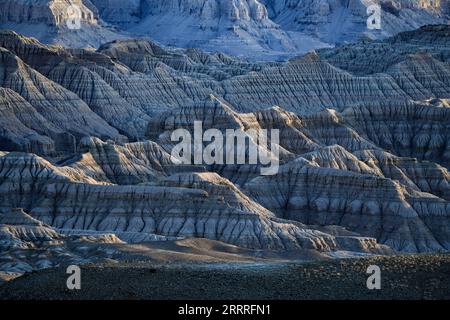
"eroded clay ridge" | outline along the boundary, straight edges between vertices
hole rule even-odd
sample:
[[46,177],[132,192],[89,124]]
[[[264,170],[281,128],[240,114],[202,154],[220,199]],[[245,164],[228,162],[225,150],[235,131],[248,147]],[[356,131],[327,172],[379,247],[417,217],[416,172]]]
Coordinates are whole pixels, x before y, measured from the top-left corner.
[[226,179],[214,173],[184,173],[172,175],[147,185],[125,186],[78,183],[72,178],[65,176],[64,171],[68,168],[57,168],[41,158],[33,155],[18,153],[10,153],[0,158],[0,185],[2,200],[1,212],[8,212],[13,208],[25,208],[31,216],[51,226],[67,233],[71,230],[82,230],[86,232],[100,232],[117,234],[122,240],[129,242],[138,242],[155,240],[154,234],[175,237],[197,237],[218,240],[248,248],[271,249],[307,249],[323,251],[340,250],[363,252],[382,252],[386,249],[378,245],[374,239],[354,236],[334,236],[307,227],[301,224],[276,219],[274,214],[252,200]]
[[[314,48],[333,47],[338,44],[352,42],[362,38],[375,39],[382,39],[404,31],[416,29],[422,26],[447,22],[450,14],[450,4],[448,0],[432,1],[402,0],[352,0],[346,1],[302,0],[109,0],[3,0],[0,4],[0,28],[11,28],[25,35],[38,38],[42,42],[50,44],[62,44],[69,47],[83,48],[90,47],[98,48],[103,43],[116,39],[129,37],[153,39],[167,45],[188,48],[201,48],[208,51],[219,51],[238,56],[244,56],[254,61],[284,59],[307,52]],[[381,29],[367,29],[368,7],[374,4],[381,5]],[[80,13],[80,24],[75,26],[68,9],[69,5],[77,5]]]
[[[2,119],[9,118],[8,125],[15,127],[26,126],[21,130],[6,130],[2,132],[3,149],[30,151],[41,154],[47,154],[53,151],[73,151],[83,136],[93,136],[120,141],[127,139],[140,139],[144,137],[148,121],[155,115],[174,108],[197,104],[207,98],[211,93],[226,100],[238,110],[249,111],[268,108],[277,105],[301,115],[311,114],[327,108],[342,109],[353,106],[380,107],[402,107],[411,105],[415,100],[423,100],[431,97],[448,98],[450,82],[446,54],[441,54],[443,41],[448,40],[448,26],[425,28],[408,35],[408,39],[421,54],[411,56],[408,50],[398,52],[395,59],[385,59],[390,65],[386,72],[367,76],[351,74],[335,67],[313,53],[284,64],[254,65],[219,54],[209,55],[198,50],[169,50],[144,40],[116,41],[103,46],[95,52],[83,50],[74,50],[46,46],[35,40],[7,31],[2,32],[0,36],[1,55],[4,74],[1,80]],[[26,111],[27,116],[17,111],[18,106]],[[434,38],[426,34],[439,34]],[[373,65],[369,59],[366,65]]]
[[[168,135],[175,127],[192,130],[195,120],[202,120],[205,129],[212,128],[220,129],[233,128],[244,131],[249,128],[260,130],[266,128],[276,128],[280,130],[280,161],[282,165],[278,174],[267,177],[259,177],[260,166],[244,165],[216,165],[209,167],[238,185],[252,198],[281,218],[299,221],[308,225],[339,225],[363,235],[373,237],[397,250],[409,252],[444,251],[449,249],[449,219],[450,215],[448,157],[448,138],[449,109],[446,101],[416,103],[410,106],[385,108],[349,108],[340,113],[330,109],[301,118],[278,107],[252,113],[241,114],[231,109],[229,105],[215,98],[197,106],[183,108],[164,113],[149,124],[149,136],[157,138],[160,144],[170,150]],[[165,132],[155,136],[155,129]]]
[[[167,49],[145,40],[119,40],[100,47],[97,51],[73,50],[48,46],[10,31],[0,33],[1,65],[5,71],[0,81],[0,105],[5,129],[1,133],[3,150],[17,150],[49,155],[55,152],[75,152],[79,141],[85,136],[94,136],[121,142],[145,138],[148,122],[161,112],[202,103],[212,94],[227,101],[238,111],[252,112],[278,105],[301,116],[314,114],[329,107],[341,111],[349,107],[363,107],[371,110],[390,108],[414,108],[415,102],[435,98],[448,99],[450,83],[448,61],[448,46],[442,45],[449,42],[449,26],[435,26],[398,36],[399,42],[393,38],[385,42],[390,49],[389,56],[382,51],[377,59],[384,59],[383,65],[375,74],[372,66],[367,68],[367,74],[363,74],[361,63],[370,66],[375,65],[373,55],[358,60],[359,67],[350,73],[334,66],[348,67],[339,62],[342,49],[338,48],[334,53],[312,53],[286,63],[252,64],[220,54],[207,54],[198,50],[183,50]],[[395,47],[388,44],[395,41]]]
[[[320,251],[389,252],[385,245],[402,252],[448,251],[450,247],[450,173],[450,127],[448,46],[450,34],[448,26],[431,26],[387,40],[313,53],[282,63],[254,64],[221,54],[208,54],[199,50],[169,49],[145,40],[120,40],[105,44],[95,51],[48,46],[10,31],[0,33],[0,124],[0,211],[9,214],[15,208],[21,208],[33,218],[65,234],[94,233],[112,233],[125,242],[143,242],[168,237],[201,237],[256,249],[310,249]],[[172,143],[170,135],[176,128],[193,129],[195,121],[203,121],[203,129],[280,129],[280,172],[274,176],[262,177],[258,165],[182,165],[171,156]],[[355,67],[342,63],[365,48],[381,48]],[[371,67],[364,71],[363,64],[372,65],[385,56],[381,69]]]

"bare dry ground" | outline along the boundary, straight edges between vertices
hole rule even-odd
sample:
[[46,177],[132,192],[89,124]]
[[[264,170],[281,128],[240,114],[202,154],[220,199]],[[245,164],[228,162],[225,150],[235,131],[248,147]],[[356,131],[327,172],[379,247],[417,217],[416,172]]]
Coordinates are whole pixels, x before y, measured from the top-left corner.
[[[208,263],[194,261],[155,263],[141,262],[111,263],[82,266],[81,280],[82,288],[78,291],[71,291],[66,288],[67,275],[65,268],[51,269],[32,273],[6,283],[0,287],[0,299],[75,299],[158,299],[192,300],[236,299],[289,300],[333,299],[450,299],[450,255],[425,254],[388,257],[376,257],[357,259],[328,260],[317,262],[283,262],[278,259],[261,261],[212,261]],[[382,274],[382,290],[371,291],[366,288],[367,269],[371,264],[380,266]]]

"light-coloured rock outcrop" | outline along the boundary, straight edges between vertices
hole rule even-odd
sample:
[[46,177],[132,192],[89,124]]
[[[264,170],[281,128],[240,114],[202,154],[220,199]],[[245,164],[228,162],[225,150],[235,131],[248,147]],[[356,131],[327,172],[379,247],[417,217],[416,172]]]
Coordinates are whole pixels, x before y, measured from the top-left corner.
[[101,43],[122,37],[120,34],[103,26],[103,23],[99,23],[98,9],[88,0],[15,0],[13,1],[7,0],[0,3],[0,28],[4,28],[13,29],[28,36],[39,38],[43,42],[56,44],[63,43],[67,46],[76,47],[98,47]]
[[[309,249],[325,252],[344,250],[364,253],[385,252],[377,241],[404,252],[450,251],[449,209],[449,103],[448,26],[426,28],[383,42],[359,42],[360,47],[380,48],[380,55],[386,55],[386,63],[364,73],[363,62],[352,69],[341,62],[354,53],[364,56],[355,46],[311,54],[284,63],[253,64],[221,54],[209,54],[200,50],[167,48],[146,40],[122,40],[105,44],[96,51],[49,46],[11,32],[0,32],[0,70],[4,70],[0,79],[0,212],[8,213],[14,208],[22,208],[30,215],[65,236],[112,234],[129,243],[184,237],[206,238],[253,249]],[[270,153],[271,159],[280,160],[280,171],[275,176],[261,177],[261,165],[181,164],[172,158],[171,132],[180,128],[192,131],[196,121],[202,121],[202,130],[217,129],[222,133],[229,129],[280,130],[280,154]],[[366,65],[380,59],[375,53],[367,56]],[[246,154],[256,141],[250,139]]]
[[403,32],[393,37],[384,40],[370,41],[365,41],[361,46],[361,43],[355,43],[347,44],[331,49],[318,50],[320,56],[327,61],[340,68],[351,72],[357,75],[364,75],[385,72],[392,66],[408,59],[410,55],[421,51],[429,53],[434,58],[444,62],[450,60],[450,49],[448,46],[448,27],[445,25],[428,25],[412,31],[407,32]]
[[53,228],[33,218],[29,215],[19,208],[4,213],[0,213],[0,272],[9,274],[13,277],[17,277],[25,273],[35,270],[57,267],[63,265],[78,265],[93,262],[98,262],[113,258],[121,253],[113,246],[124,243],[114,235],[102,233],[67,236],[63,235]]
[[0,245],[4,251],[13,248],[23,248],[32,247],[40,243],[47,242],[47,243],[56,242],[62,238],[60,234],[55,230],[25,213],[22,209],[13,209],[5,213],[0,213],[0,223],[1,229],[0,234]]
[[[331,47],[338,43],[351,42],[365,36],[373,38],[382,38],[429,24],[445,23],[449,10],[448,0],[434,1],[351,0],[343,2],[338,0],[329,1],[319,0],[160,0],[38,0],[6,0],[1,3],[0,27],[14,29],[29,36],[34,36],[47,43],[61,43],[73,47],[98,47],[101,43],[124,37],[149,37],[157,40],[166,45],[186,47],[200,47],[211,52],[220,51],[249,58],[255,60],[269,60],[282,59],[307,52],[312,49]],[[368,14],[366,8],[376,3],[381,5],[381,30],[368,30],[367,25]],[[72,3],[80,8],[82,29],[70,30],[66,25],[69,18],[67,8]]]
[[[221,51],[231,54],[251,57],[251,51],[258,53],[257,59],[273,59],[281,56],[285,56],[287,52],[303,52],[315,46],[326,46],[312,37],[299,34],[295,37],[290,35],[269,19],[266,7],[259,0],[213,0],[185,1],[181,2],[174,0],[144,0],[134,10],[139,12],[139,18],[135,21],[125,17],[125,24],[124,29],[136,35],[148,36],[163,43],[183,47],[200,47],[209,51]],[[108,18],[112,23],[120,14],[121,10],[111,8]],[[95,0],[94,2],[101,6],[106,0]]]
[[75,5],[80,8],[82,15],[80,18],[85,22],[91,24],[96,24],[95,13],[86,6],[84,5],[82,0],[17,0],[13,2],[9,1],[2,1],[2,13],[0,16],[0,22],[26,23],[35,24],[45,23],[44,24],[56,26],[64,23],[71,18],[70,13],[67,9],[70,5]]
[[43,154],[48,154],[55,150],[55,141],[49,137],[55,138],[59,135],[63,136],[64,132],[56,127],[42,116],[25,100],[13,90],[5,88],[0,88],[0,119],[2,130],[0,146],[1,150],[18,150]]
[[325,168],[335,169],[359,173],[364,174],[377,175],[381,175],[379,168],[375,165],[372,167],[370,167],[365,163],[361,161],[354,155],[342,147],[338,145],[334,145],[327,147],[318,149],[315,151],[308,153],[302,154],[302,158],[309,160],[313,164],[317,165],[318,167]]
[[369,108],[365,107],[351,108],[345,110],[341,115],[347,124],[354,128],[358,133],[367,138],[378,146],[397,155],[407,157],[413,157],[423,160],[427,160],[436,162],[448,168],[450,167],[450,146],[449,139],[450,129],[449,125],[450,109],[447,102],[443,101],[430,101],[432,102],[414,103],[413,105],[401,107],[395,106],[377,107]]
[[6,211],[10,208],[31,208],[39,200],[40,196],[45,188],[46,184],[58,181],[64,183],[72,182],[93,183],[98,183],[89,177],[81,171],[74,170],[70,168],[57,168],[48,161],[33,154],[12,152],[0,157],[0,199],[1,197],[0,211]]
[[435,163],[426,161],[419,161],[415,158],[404,158],[395,156],[387,152],[380,150],[365,150],[354,153],[358,158],[383,176],[399,182],[404,185],[417,190],[433,194],[448,201],[450,200],[450,175],[447,169]]
[[[67,186],[59,185],[50,185],[46,191],[44,201],[32,210],[32,215],[59,228],[66,229],[83,229],[109,232],[133,232],[157,234],[169,236],[194,237],[208,238],[250,248],[271,249],[296,249],[337,250],[339,246],[332,237],[313,230],[298,227],[293,224],[275,222],[259,214],[246,211],[245,207],[230,207],[229,199],[209,193],[201,189],[189,189],[177,187],[112,187],[72,185]],[[359,239],[355,238],[352,246],[345,249],[360,251]],[[57,199],[59,204],[57,208],[50,211],[49,205]],[[372,246],[364,250],[377,249]]]
[[90,1],[98,11],[103,20],[118,25],[125,25],[130,23],[139,21],[141,11],[140,8],[141,0],[131,0],[127,1],[117,0],[90,0]]
[[[300,31],[315,35],[325,42],[334,43],[342,43],[356,39],[363,35],[373,38],[377,38],[394,35],[400,32],[418,28],[423,25],[441,23],[445,21],[446,9],[444,3],[447,1],[428,1],[402,0],[398,1],[386,0],[351,0],[347,1],[331,0],[261,0],[269,9],[269,17],[286,30]],[[367,22],[369,16],[367,12],[368,7],[375,4],[381,6],[381,30],[367,30]]]
[[[7,48],[19,56],[28,64],[52,81],[57,83],[76,95],[96,113],[111,125],[115,127],[133,139],[141,139],[145,131],[146,125],[152,115],[170,108],[182,105],[188,105],[206,98],[211,91],[210,86],[214,83],[207,74],[209,69],[218,70],[221,64],[217,67],[204,68],[202,64],[196,64],[205,79],[197,79],[195,71],[192,77],[184,76],[164,63],[164,54],[158,61],[155,67],[145,74],[135,73],[116,59],[117,52],[133,56],[133,41],[125,42],[115,42],[100,48],[100,52],[92,52],[85,50],[68,50],[45,46],[34,40],[22,37],[15,33],[6,31],[0,34],[0,45]],[[146,56],[144,51],[139,57],[145,62]],[[182,58],[189,58],[184,54],[176,54]],[[143,41],[143,45],[151,46],[151,43]],[[250,64],[242,64],[248,68],[252,68]],[[172,51],[166,55],[176,55]],[[104,55],[103,50],[112,56]],[[123,58],[126,64],[128,59]],[[236,69],[240,68],[238,63]]]
[[[34,130],[38,130],[53,140],[57,150],[74,150],[76,141],[82,137],[91,135],[119,139],[124,139],[115,128],[111,127],[99,116],[91,110],[87,104],[72,92],[45,77],[26,64],[19,58],[8,50],[0,48],[0,67],[3,71],[3,76],[0,80],[0,86],[12,90],[24,99],[20,99],[16,94],[2,94],[3,104],[12,106],[19,104],[26,105],[32,118],[28,120],[27,126]],[[15,108],[9,107],[9,113],[21,113]],[[47,152],[45,145],[40,149]]]
[[[337,68],[329,63],[330,57],[313,53],[286,63],[265,65],[245,63],[219,54],[209,55],[197,50],[177,50],[164,48],[154,43],[142,40],[117,41],[104,45],[96,52],[44,46],[35,40],[23,37],[13,32],[1,32],[0,37],[0,46],[6,47],[4,65],[21,71],[18,78],[5,79],[3,85],[19,94],[58,129],[79,139],[81,134],[120,141],[124,140],[116,130],[133,140],[142,139],[145,135],[147,123],[165,111],[202,105],[211,94],[238,111],[251,112],[268,109],[276,105],[302,116],[311,115],[319,125],[335,121],[336,116],[316,113],[327,108],[341,111],[348,107],[382,109],[415,107],[414,101],[432,97],[446,99],[450,91],[449,68],[437,49],[431,49],[429,54],[410,55],[392,63],[383,72],[367,76],[355,75]],[[348,135],[348,143],[330,136],[326,145],[340,144],[348,150],[374,148],[370,141],[359,143],[352,128],[343,130],[339,124],[322,129],[333,136],[337,129]],[[430,34],[439,33],[439,43],[448,38],[444,26],[433,28],[423,29],[407,36],[402,43],[417,43]],[[64,117],[73,120],[65,123],[49,111],[48,105],[58,103],[63,99],[68,99],[72,103],[63,106]],[[305,138],[291,140],[289,147],[311,151],[311,143]],[[25,145],[21,150],[29,152],[31,143],[9,132],[4,136]],[[19,86],[27,76],[37,78],[43,88],[30,83],[26,86]],[[30,101],[30,95],[45,92],[45,103],[35,99]],[[78,117],[85,113],[85,118],[97,122],[86,127]],[[55,141],[55,133],[42,130],[36,132]],[[66,149],[76,149],[69,135]],[[273,111],[264,111],[260,116],[270,118]],[[64,142],[56,142],[56,149],[60,150]],[[41,125],[36,125],[26,127],[34,131]],[[293,141],[301,141],[300,146],[293,146]],[[38,148],[45,150],[50,148],[43,146]]]
[[333,109],[326,109],[317,113],[307,116],[303,118],[304,127],[312,138],[313,138],[321,144],[326,146],[339,145],[351,152],[359,150],[370,149],[376,149],[377,147],[374,143],[360,135],[357,131],[346,123],[344,119],[340,113]]
[[[180,127],[192,130],[193,119],[202,120],[206,128],[217,127],[276,128],[282,130],[280,144],[293,154],[301,154],[301,158],[286,163],[274,177],[258,177],[258,166],[243,165],[239,166],[214,166],[214,170],[241,186],[253,199],[281,217],[307,224],[328,225],[340,225],[361,234],[374,237],[400,251],[415,252],[448,250],[449,236],[447,227],[449,218],[448,187],[449,175],[446,169],[434,163],[398,157],[384,151],[373,142],[364,137],[370,137],[365,130],[360,130],[353,117],[348,116],[357,111],[363,112],[364,108],[349,108],[341,114],[333,110],[326,110],[302,119],[279,108],[248,114],[239,114],[217,100],[215,104],[206,108],[186,108],[161,117],[149,130],[154,133]],[[434,109],[420,109],[420,103],[397,110],[414,110],[413,123],[430,123],[429,113]],[[437,107],[435,121],[445,128],[445,106]],[[389,113],[389,108],[367,108],[369,114],[376,120],[376,110],[385,110]],[[297,148],[288,143],[296,140],[309,148]],[[403,116],[393,116],[391,122],[399,124]],[[379,128],[372,131],[381,137],[385,136]],[[366,125],[371,121],[366,119],[359,122]],[[391,129],[395,134],[405,131]],[[417,128],[410,131],[420,134]],[[387,120],[379,121],[389,126]],[[203,110],[215,110],[208,114]],[[433,129],[433,134],[441,135]]]
[[376,237],[380,242],[400,251],[413,252],[443,251],[449,249],[449,223],[450,203],[432,195],[415,191],[393,180],[379,177],[372,175],[319,167],[299,157],[298,160],[289,163],[282,167],[278,175],[271,177],[258,177],[249,182],[244,186],[252,198],[281,217],[302,222],[306,224],[329,225],[339,225],[366,236]]
[[154,181],[159,177],[166,175],[166,171],[170,171],[170,167],[175,165],[179,162],[162,149],[159,145],[150,141],[126,144],[122,146],[114,143],[112,141],[104,142],[96,138],[88,138],[81,141],[79,148],[83,153],[79,158],[78,156],[62,163],[62,170],[67,170],[72,169],[83,173],[96,181],[101,182],[128,185],[136,184]]
[[[14,154],[1,157],[0,190],[8,190],[9,194],[2,193],[2,213],[17,207],[26,208],[34,218],[60,230],[85,230],[89,232],[113,233],[129,241],[144,241],[155,234],[172,237],[198,237],[221,241],[249,248],[274,249],[313,249],[322,251],[339,250],[374,252],[381,249],[373,239],[353,237],[347,240],[334,237],[299,224],[276,220],[272,213],[246,196],[230,182],[214,173],[182,174],[172,176],[147,186],[108,186],[76,183],[63,175],[62,171],[35,157],[28,160],[25,154]],[[15,176],[15,187],[9,182]]]
[[314,152],[302,154],[302,158],[309,160],[312,164],[322,168],[329,168],[342,170],[388,178],[396,181],[409,188],[416,190],[433,194],[448,201],[449,199],[449,187],[450,175],[447,169],[435,163],[426,161],[420,161],[415,158],[410,158],[398,157],[380,149],[354,151],[353,154],[338,145],[335,145],[316,150]]
[[0,46],[6,47],[18,55],[33,68],[45,76],[51,81],[59,84],[72,94],[76,94],[79,99],[106,122],[130,136],[136,139],[145,126],[148,117],[139,107],[134,107],[119,94],[108,82],[122,82],[123,73],[129,73],[127,69],[122,66],[115,64],[107,56],[84,53],[76,51],[71,52],[60,48],[48,47],[30,39],[22,37],[12,32],[2,32],[0,36]]
[[[429,97],[436,96],[442,98],[448,98],[448,65],[430,57],[426,59],[413,59],[393,66],[388,74],[375,74],[368,76],[357,76],[336,68],[325,61],[316,53],[311,53],[282,65],[264,68],[259,72],[244,75],[225,80],[221,83],[225,92],[222,96],[240,111],[246,111],[265,108],[277,105],[301,115],[312,114],[326,108],[341,110],[347,107],[363,105],[368,106],[402,106],[410,104],[410,100],[423,100],[425,96]],[[439,79],[429,86],[428,77]]]
[[151,74],[155,69],[163,67],[165,65],[175,70],[200,79],[208,79],[206,75],[216,80],[222,80],[234,76],[247,73],[247,72],[259,70],[264,64],[256,64],[225,55],[219,52],[209,54],[199,49],[191,48],[184,50],[163,47],[154,42],[141,39],[130,39],[126,40],[119,40],[102,45],[97,51],[111,58],[124,64],[134,71],[146,74]]

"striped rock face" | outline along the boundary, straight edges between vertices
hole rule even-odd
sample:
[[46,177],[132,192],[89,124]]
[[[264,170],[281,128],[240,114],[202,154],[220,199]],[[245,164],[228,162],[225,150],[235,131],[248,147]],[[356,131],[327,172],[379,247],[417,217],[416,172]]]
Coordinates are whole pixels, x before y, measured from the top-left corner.
[[[255,61],[284,59],[316,49],[357,40],[363,37],[374,39],[380,39],[395,35],[400,32],[412,30],[428,24],[446,23],[450,6],[447,0],[431,1],[353,0],[349,1],[301,0],[164,0],[78,0],[74,1],[62,0],[5,0],[0,5],[0,27],[14,30],[28,36],[33,36],[44,42],[82,48],[99,46],[106,41],[133,36],[150,38],[167,45],[189,48],[200,48],[212,52],[219,51],[248,58]],[[373,6],[376,6],[378,21],[376,30],[372,30],[368,21],[373,18]],[[73,17],[77,17],[78,22],[73,22]]]
[[42,23],[53,26],[64,25],[71,17],[70,13],[68,9],[71,5],[76,6],[80,9],[80,20],[89,24],[96,24],[96,13],[83,2],[83,0],[39,0],[35,1],[25,0],[20,0],[12,2],[6,1],[2,2],[2,9],[1,22],[22,23],[28,23],[33,24]]
[[[307,252],[322,257],[401,253],[450,251],[450,77],[450,27],[445,25],[425,27],[384,40],[363,41],[331,49],[323,49],[283,62],[255,63],[221,53],[208,53],[199,49],[170,48],[144,39],[117,40],[105,43],[97,49],[78,49],[47,45],[12,31],[0,31],[0,244],[12,261],[23,254],[20,250],[34,246],[47,248],[50,243],[61,245],[73,259],[90,259],[76,249],[79,242],[89,242],[90,252],[104,242],[124,247],[156,241],[176,241],[194,238],[221,242],[256,254],[280,252],[299,258]],[[278,138],[268,140],[279,152],[270,154],[279,164],[279,170],[270,176],[261,176],[262,164],[182,163],[172,152],[177,142],[171,136],[175,130],[192,133],[198,123],[222,136],[227,130],[259,132],[277,130]],[[236,0],[232,8],[226,7],[230,19],[270,19],[271,11],[264,11],[261,6],[269,2],[246,1],[242,7]],[[194,10],[195,6],[179,6],[176,1],[163,4],[169,10]],[[242,153],[248,159],[257,142],[249,138]],[[24,271],[48,264],[31,257]],[[218,9],[211,4],[210,11],[199,14],[215,18]],[[205,148],[210,141],[201,138],[199,148]]]

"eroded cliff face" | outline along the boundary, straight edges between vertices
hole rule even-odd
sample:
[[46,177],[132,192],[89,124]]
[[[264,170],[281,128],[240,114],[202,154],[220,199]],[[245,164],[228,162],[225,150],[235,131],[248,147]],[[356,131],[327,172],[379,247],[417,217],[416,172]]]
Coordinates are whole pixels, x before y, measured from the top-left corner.
[[77,235],[76,230],[69,235],[63,234],[58,230],[33,218],[21,209],[14,209],[0,214],[0,249],[2,253],[0,263],[0,277],[6,276],[8,280],[36,270],[72,265],[79,265],[94,262],[112,261],[125,253],[118,246],[125,243],[113,234],[94,232]]
[[[55,167],[41,158],[29,156],[25,154],[11,153],[1,158],[1,188],[4,200],[0,211],[7,212],[15,207],[26,208],[34,218],[66,233],[75,230],[81,232],[99,232],[116,234],[121,239],[128,242],[143,242],[159,238],[152,238],[155,234],[172,237],[197,237],[218,240],[248,248],[269,249],[308,249],[321,251],[340,250],[371,252],[382,252],[386,249],[376,244],[374,239],[359,237],[338,238],[300,224],[276,219],[272,213],[252,200],[229,181],[214,173],[192,173],[176,174],[169,177],[155,180],[148,186],[106,186],[101,184],[83,183],[66,173],[66,168]],[[84,171],[79,167],[73,170]],[[15,179],[17,184],[9,183]]]
[[447,201],[428,194],[413,191],[392,180],[365,174],[360,174],[333,169],[316,167],[309,165],[291,164],[284,167],[282,173],[273,178],[256,178],[248,183],[246,187],[252,196],[264,205],[287,219],[296,220],[309,224],[328,225],[340,225],[360,234],[374,236],[380,241],[400,251],[411,252],[443,251],[448,250],[449,243],[447,236],[441,237],[448,233],[449,205]]
[[[362,34],[375,38],[387,35],[391,36],[403,31],[414,29],[426,24],[431,24],[435,21],[445,21],[446,5],[443,0],[442,4],[438,1],[416,1],[352,0],[348,1],[334,0],[330,1],[320,0],[264,0],[262,1],[269,9],[269,17],[287,30],[297,30],[315,34],[325,41],[342,43],[358,37]],[[367,8],[374,4],[381,5],[381,30],[367,30]]]
[[[329,50],[326,49],[317,51],[321,57],[332,64],[342,69],[347,70],[354,74],[360,75],[364,75],[382,72],[386,72],[391,67],[403,61],[411,60],[411,56],[419,52],[427,53],[439,61],[448,62],[450,58],[448,44],[448,29],[446,25],[440,26],[425,26],[413,31],[400,33],[398,35],[382,41],[364,41],[364,45],[354,44],[348,44]],[[423,60],[427,55],[415,55],[416,58],[422,57]],[[432,50],[426,50],[425,47],[432,48]]]
[[81,18],[85,23],[92,24],[96,24],[96,15],[94,11],[81,0],[39,0],[35,1],[29,0],[19,0],[15,1],[3,1],[1,5],[0,23],[9,23],[7,22],[18,23],[24,23],[37,24],[42,23],[51,26],[56,26],[61,25],[71,18],[70,13],[67,9],[70,5],[75,5],[79,7],[81,12]]
[[[415,110],[416,100],[425,100],[431,97],[448,98],[449,86],[448,50],[444,43],[448,39],[447,26],[422,28],[414,34],[407,34],[382,42],[367,44],[369,48],[382,51],[379,56],[369,54],[366,62],[351,68],[348,72],[336,67],[350,68],[340,61],[353,59],[354,54],[362,54],[357,61],[364,60],[364,54],[357,45],[349,47],[350,55],[339,48],[333,53],[328,51],[309,54],[286,63],[253,64],[221,54],[208,54],[199,50],[182,50],[168,49],[144,40],[117,41],[103,45],[96,52],[84,50],[71,50],[58,47],[50,47],[12,32],[1,32],[0,45],[5,48],[2,55],[4,60],[3,66],[15,73],[8,73],[1,86],[11,89],[20,95],[47,120],[62,131],[69,132],[77,142],[85,135],[96,135],[105,139],[124,140],[120,133],[132,139],[141,139],[145,137],[148,122],[160,113],[175,108],[201,105],[211,93],[231,104],[235,110],[248,112],[267,109],[277,105],[300,115],[312,115],[327,108],[332,108],[342,112],[345,108],[362,106],[366,108],[386,110],[406,108]],[[73,102],[58,113],[47,112],[49,106],[67,98]],[[50,129],[36,132],[55,140],[55,134]],[[32,94],[42,94],[42,90],[47,94],[42,98],[30,100]],[[385,57],[382,66],[376,70],[372,66],[380,60]],[[64,122],[56,117],[61,113],[71,120]],[[35,78],[34,82],[23,82],[28,77]],[[87,120],[88,126],[79,119],[81,115]],[[73,144],[67,137],[65,144]],[[35,84],[39,80],[43,89]],[[50,148],[42,145],[43,151]],[[36,124],[30,129],[37,130]],[[43,124],[44,129],[51,124]],[[9,100],[15,97],[5,96]]]
[[[171,0],[78,0],[74,1],[62,0],[16,1],[6,0],[1,3],[0,27],[11,28],[18,32],[35,37],[46,43],[58,43],[73,47],[99,47],[103,42],[130,37],[145,37],[157,40],[164,44],[186,48],[197,47],[211,52],[220,51],[245,57],[254,60],[264,60],[285,59],[314,49],[332,47],[336,44],[350,42],[366,37],[378,39],[394,35],[400,32],[415,29],[424,25],[448,22],[448,1],[425,1],[357,0],[346,1],[292,0],[187,0],[183,1]],[[367,30],[367,21],[368,17],[367,8],[374,3],[381,5],[381,30]],[[80,8],[82,29],[72,30],[66,26],[70,18],[67,9],[73,3]]]
[[[176,110],[164,115],[148,127],[153,137],[156,128],[161,131],[177,128],[192,130],[194,119],[202,120],[206,128],[276,128],[280,130],[281,163],[285,163],[275,176],[259,177],[259,166],[216,165],[208,169],[216,171],[240,186],[249,196],[281,218],[298,221],[310,225],[340,225],[360,234],[373,237],[399,251],[412,252],[443,251],[448,250],[448,231],[450,207],[448,202],[449,178],[446,161],[431,146],[441,143],[436,149],[446,151],[447,143],[440,139],[441,135],[448,136],[448,107],[416,104],[409,109],[417,111],[406,129],[397,129],[397,125],[402,126],[400,119],[407,119],[406,114],[391,116],[389,108],[372,108],[371,119],[356,121],[353,112],[365,110],[357,107],[346,109],[342,115],[333,110],[327,110],[301,119],[279,108],[251,114],[239,114],[222,103],[216,103],[211,106],[201,106]],[[406,150],[420,154],[420,158],[402,158],[386,151],[379,146],[387,146],[392,139],[398,142],[401,136],[404,141],[425,141],[421,146],[406,144]],[[374,138],[357,124],[373,125]],[[403,152],[395,142],[389,150],[397,155]],[[167,134],[159,134],[160,144],[168,146]],[[386,111],[385,118],[378,123],[376,110]],[[433,121],[430,117],[434,112],[443,112]],[[429,132],[430,125],[422,126],[421,123],[433,123],[433,133]],[[443,165],[427,161],[420,161],[426,157]],[[405,112],[410,108],[399,108]],[[404,137],[409,133],[414,137]],[[439,127],[446,132],[440,133]]]
[[[5,218],[3,233],[12,243],[41,241],[41,237],[54,237],[68,244],[69,255],[73,247],[71,237],[92,236],[93,248],[102,239],[132,243],[195,237],[219,241],[249,249],[311,251],[333,254],[342,250],[357,254],[403,252],[437,252],[450,250],[450,169],[449,42],[449,26],[434,26],[399,35],[385,41],[366,42],[312,53],[284,63],[253,63],[219,53],[209,54],[198,49],[174,49],[144,40],[120,40],[104,44],[97,50],[71,49],[47,45],[10,31],[0,33],[0,148],[0,222]],[[195,121],[202,121],[203,129],[280,130],[279,154],[270,151],[270,157],[280,162],[280,171],[274,176],[261,176],[261,165],[183,165],[170,154],[175,143],[169,138],[173,130],[182,128],[192,132]],[[16,227],[24,215],[14,208],[21,208],[32,220],[33,227]],[[366,55],[366,61],[350,64],[352,57],[365,58],[364,50],[376,50]]]
[[[25,35],[37,38],[44,42],[57,44],[62,43],[67,46],[74,47],[97,47],[102,43],[123,37],[118,33],[105,26],[98,15],[98,9],[88,0],[15,0],[13,1],[2,1],[0,4],[0,23],[1,29],[12,29]],[[75,17],[78,22],[73,22]],[[77,7],[74,11],[73,6]]]

